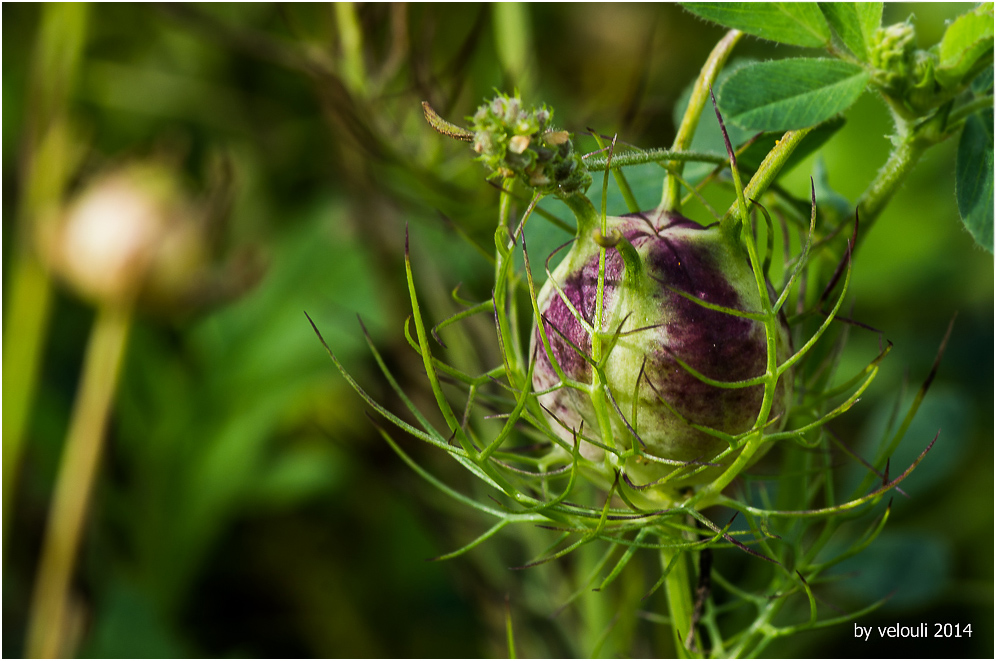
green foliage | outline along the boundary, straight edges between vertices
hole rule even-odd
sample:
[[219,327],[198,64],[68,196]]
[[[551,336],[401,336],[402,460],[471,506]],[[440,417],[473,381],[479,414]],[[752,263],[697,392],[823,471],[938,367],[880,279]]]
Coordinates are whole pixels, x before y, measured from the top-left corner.
[[[711,458],[724,470],[699,487],[677,492],[656,483],[634,484],[629,461],[661,460],[635,441],[626,444],[619,418],[633,439],[641,438],[636,405],[629,417],[607,376],[619,338],[630,330],[602,317],[605,258],[610,250],[620,251],[628,277],[641,271],[640,258],[630,243],[607,231],[620,219],[606,219],[608,170],[602,184],[603,208],[601,220],[590,201],[575,194],[559,195],[578,220],[575,245],[538,295],[524,233],[543,188],[518,179],[534,197],[518,220],[508,214],[514,191],[503,190],[495,236],[495,282],[492,301],[470,304],[435,328],[451,327],[480,314],[494,315],[501,361],[468,374],[433,354],[410,259],[405,264],[416,335],[405,325],[408,342],[420,356],[446,428],[438,428],[397,384],[397,379],[378,358],[384,374],[419,425],[414,428],[373,400],[329,351],[344,377],[384,418],[410,434],[446,451],[455,461],[500,495],[500,509],[467,498],[415,463],[385,431],[384,437],[402,458],[438,490],[498,520],[470,542],[443,557],[450,558],[470,552],[503,530],[541,521],[561,534],[524,568],[540,566],[599,542],[609,544],[601,566],[618,557],[599,589],[606,587],[641,548],[661,552],[663,572],[651,592],[665,585],[676,649],[689,654],[758,655],[775,639],[863,615],[821,617],[812,586],[838,564],[858,554],[878,537],[891,510],[887,509],[863,534],[824,554],[836,531],[847,521],[866,515],[922,461],[934,443],[930,443],[899,476],[890,479],[886,463],[907,430],[933,377],[928,377],[900,425],[880,435],[873,465],[844,498],[839,497],[830,463],[816,461],[805,449],[818,447],[828,452],[835,439],[823,429],[853,407],[877,375],[889,345],[858,372],[838,382],[835,368],[844,342],[825,343],[851,282],[853,237],[832,273],[821,268],[809,249],[815,244],[832,256],[829,239],[850,221],[816,231],[815,191],[807,236],[798,256],[785,258],[775,298],[754,315],[722,308],[724,312],[763,322],[767,337],[767,370],[762,376],[739,382],[716,381],[676,358],[679,367],[709,386],[729,389],[764,384],[764,394],[755,426],[736,435],[693,424],[696,429],[723,438],[730,446]],[[733,547],[773,564],[765,592],[795,597],[808,605],[808,618],[780,617],[781,605],[737,589],[713,570],[712,577],[731,593],[730,608],[753,604],[758,611],[749,629],[737,630],[712,613],[693,617],[686,556]],[[527,298],[535,319],[540,319],[548,298],[560,295],[590,336],[590,350],[567,340],[588,368],[592,380],[579,382],[558,363],[552,348],[553,328],[538,322],[529,348],[511,321],[522,316],[517,307]],[[727,496],[722,492],[769,444],[787,443],[780,501]],[[584,317],[564,294],[565,272],[598,256],[599,274],[594,317]],[[764,197],[808,131],[785,135],[764,157],[748,186],[753,199]],[[771,216],[760,206],[767,225],[763,265],[758,244],[749,230],[732,239],[746,251],[759,291],[765,296],[775,239]],[[771,418],[776,383],[791,373],[796,381],[796,398],[785,430]],[[775,339],[785,308],[798,311],[789,318],[799,348],[789,357],[775,357]],[[737,532],[710,519],[702,510],[718,504],[744,515],[748,528]],[[621,171],[640,159],[613,161],[611,155],[598,165],[613,170],[628,207],[637,197]],[[553,385],[538,386],[534,373],[537,352],[546,352],[556,376],[544,375]],[[801,202],[779,194],[769,201],[779,213],[791,213]],[[739,222],[750,227],[737,168],[732,173],[740,205]],[[576,391],[551,408],[545,407],[543,395],[560,390]],[[821,293],[796,286],[822,276],[829,278]],[[715,78],[706,69],[695,84],[698,89],[711,87]],[[592,414],[570,414],[571,401],[584,401]],[[499,414],[481,419],[474,410],[484,402]],[[448,397],[442,387],[444,375],[458,388],[459,394]],[[567,439],[559,430],[577,419],[584,420]],[[710,648],[703,649],[698,624],[710,630]],[[694,475],[706,468],[693,462],[676,470]],[[646,152],[648,159],[675,157],[679,152]],[[517,271],[513,253],[521,248],[524,274]],[[830,124],[821,139],[826,141],[843,123]],[[840,282],[841,286],[829,311],[823,307]],[[701,306],[718,309],[690,294],[683,294]],[[688,192],[701,197],[709,181]],[[489,104],[478,115],[505,110]],[[515,428],[534,443],[522,445]],[[588,456],[595,446],[607,459]],[[596,584],[598,571],[581,586]],[[691,161],[705,156],[682,152]],[[658,393],[668,411],[676,410]],[[598,429],[585,431],[585,421]]]
[[[927,50],[917,49],[915,25],[910,21],[880,27],[883,9],[882,3],[820,3],[821,15],[859,62],[854,62],[830,43],[791,37],[802,23],[811,27],[819,24],[806,4],[790,10],[798,20],[785,22],[785,8],[779,3],[758,4],[740,3],[707,4],[687,3],[686,9],[723,25],[742,29],[761,38],[826,49],[838,59],[792,58],[746,65],[729,75],[720,88],[721,107],[731,123],[743,129],[778,131],[812,126],[848,109],[866,88],[876,91],[891,107],[896,125],[896,140],[901,141],[903,157],[891,162],[883,173],[895,182],[905,176],[904,170],[918,160],[925,149],[955,134],[964,125],[976,134],[965,122],[947,121],[949,114],[962,120],[978,108],[991,107],[991,66],[993,47],[993,3],[984,3],[951,21],[939,43]],[[975,196],[986,197],[985,170],[977,184],[964,180],[959,187],[972,192],[958,193],[962,218],[972,233],[986,241],[986,212],[975,212]],[[873,222],[881,207],[869,207],[863,199],[865,222]],[[976,97],[968,98],[964,92],[970,85]],[[967,154],[958,160],[967,167]]]
[[822,47],[830,42],[830,30],[819,8],[813,3],[790,2],[754,3],[747,2],[711,3],[686,3],[681,5],[696,15],[724,26],[741,30],[749,34],[780,43],[809,47]]
[[957,18],[948,27],[939,45],[939,62],[936,69],[937,80],[943,86],[947,87],[959,83],[984,55],[988,53],[992,58],[994,31],[994,6],[991,2],[982,4],[973,11]]
[[963,222],[978,244],[993,252],[994,163],[993,156],[993,110],[967,117],[960,140],[957,155],[956,186],[958,206]]
[[992,64],[987,69],[981,72],[971,83],[971,91],[977,95],[983,95],[992,90],[994,83],[994,70]]
[[[829,141],[839,131],[843,128],[846,122],[842,116],[837,115],[817,125],[805,138],[784,165],[784,169],[788,171],[799,165]],[[761,165],[765,156],[770,152],[781,138],[784,133],[777,131],[768,131],[754,137],[750,144],[738,157],[738,165],[751,170],[757,170]]]
[[873,44],[876,32],[881,22],[883,3],[879,2],[820,2],[819,6],[827,20],[846,47],[860,60],[865,62],[869,60],[870,51]]
[[729,115],[729,119],[743,128],[751,130],[781,131],[808,127],[822,122],[845,110],[853,104],[864,90],[870,75],[859,66],[836,60],[809,58],[796,58],[748,65],[732,74],[720,91],[721,106]]
[[[721,217],[735,197],[723,135],[707,103],[692,145],[667,149],[682,118],[669,105],[701,68],[720,31],[673,4],[464,6],[408,4],[38,5],[4,4],[3,67],[4,299],[28,301],[27,316],[11,302],[4,310],[5,387],[21,376],[37,380],[37,394],[5,388],[4,429],[16,402],[26,401],[21,461],[4,461],[4,657],[23,656],[27,614],[52,492],[93,313],[67,289],[24,289],[17,259],[32,251],[37,210],[113,165],[153,156],[167,163],[209,205],[232,209],[218,247],[248,246],[266,268],[254,288],[226,302],[225,281],[211,280],[203,292],[217,304],[194,314],[135,318],[71,585],[67,653],[95,657],[627,657],[762,654],[779,657],[917,655],[922,647],[856,648],[849,628],[899,619],[988,621],[989,598],[965,587],[992,582],[991,418],[992,262],[957,221],[954,162],[960,139],[991,129],[991,68],[986,51],[947,89],[927,74],[886,94],[868,58],[871,94],[799,139],[751,211],[759,267],[775,287],[794,281],[782,308],[797,333],[797,351],[819,331],[796,373],[803,386],[784,438],[764,438],[773,448],[705,508],[704,501],[642,516],[619,497],[632,491],[625,481],[600,489],[588,482],[574,443],[556,443],[526,387],[534,300],[576,229],[562,201],[549,196],[536,203],[521,180],[488,185],[466,144],[443,140],[423,122],[423,100],[448,118],[467,117],[497,87],[551,103],[594,182],[589,195],[612,215],[653,208],[678,162],[689,166],[675,181],[684,214],[706,224]],[[815,7],[741,6],[746,21],[851,61],[845,18],[821,24]],[[906,168],[881,212],[862,206],[853,261],[841,266],[856,209],[894,146],[893,112],[928,158]],[[753,179],[771,150],[784,152],[785,135],[741,130],[721,105],[743,180]],[[940,42],[950,5],[884,5],[886,24],[914,13],[917,38]],[[992,639],[978,632],[931,654],[989,655]],[[744,37],[735,46],[758,60],[791,56],[796,50]],[[39,311],[37,368],[22,368],[30,351],[14,332]],[[943,364],[931,372],[938,341],[954,309],[961,311]],[[212,197],[218,162],[231,166],[230,200]],[[926,399],[905,393],[905,370],[935,383]],[[694,621],[697,590],[707,593],[690,647],[674,625]],[[303,312],[313,319],[349,380],[330,365]],[[76,16],[72,32],[46,32],[44,15]],[[940,426],[937,444],[903,483],[884,490],[914,464]],[[880,454],[919,405],[896,452]],[[817,216],[811,233],[809,174],[816,173]],[[914,590],[867,610],[901,583]],[[56,105],[61,129],[45,133]]]

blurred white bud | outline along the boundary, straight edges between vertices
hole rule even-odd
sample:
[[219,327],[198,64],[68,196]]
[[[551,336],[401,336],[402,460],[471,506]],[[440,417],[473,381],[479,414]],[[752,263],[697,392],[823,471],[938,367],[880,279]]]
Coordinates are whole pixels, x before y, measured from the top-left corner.
[[196,212],[184,196],[174,174],[164,166],[141,164],[129,166],[99,177],[87,186],[56,223],[44,223],[40,239],[41,251],[54,271],[84,297],[98,304],[123,303],[150,297],[158,304],[182,297],[192,288],[207,265],[208,256],[201,225],[194,216]]

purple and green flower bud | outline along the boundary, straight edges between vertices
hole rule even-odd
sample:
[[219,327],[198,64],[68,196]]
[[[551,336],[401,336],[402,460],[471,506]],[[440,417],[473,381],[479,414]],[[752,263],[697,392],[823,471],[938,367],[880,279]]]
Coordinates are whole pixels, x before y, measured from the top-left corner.
[[[570,445],[579,436],[582,456],[605,467],[604,476],[611,481],[605,448],[632,455],[620,466],[630,482],[638,486],[657,483],[656,489],[668,490],[712,480],[735,459],[735,452],[716,458],[730,448],[733,437],[769,423],[767,430],[783,428],[791,394],[791,374],[783,374],[775,387],[769,415],[759,421],[765,386],[718,387],[699,377],[728,384],[764,376],[769,362],[765,324],[757,318],[763,310],[755,276],[745,252],[726,238],[718,225],[706,228],[675,213],[640,213],[607,219],[611,247],[605,251],[602,322],[598,321],[600,245],[608,243],[601,234],[581,236],[537,296],[548,352],[537,323],[531,345],[536,357],[533,385],[553,430]],[[562,384],[554,360],[567,380],[598,386],[591,329],[596,331],[606,397],[601,424],[594,397],[586,390]],[[788,325],[780,316],[775,344],[779,364],[791,355]],[[608,414],[611,438],[605,438],[605,410]]]

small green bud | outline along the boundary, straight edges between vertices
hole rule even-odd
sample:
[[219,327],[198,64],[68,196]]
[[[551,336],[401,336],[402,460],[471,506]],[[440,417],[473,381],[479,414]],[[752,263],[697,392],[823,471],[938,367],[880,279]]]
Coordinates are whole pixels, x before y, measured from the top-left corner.
[[504,177],[515,176],[528,186],[546,194],[552,193],[569,194],[588,189],[592,180],[579,156],[574,150],[569,132],[552,130],[553,111],[545,106],[525,108],[518,97],[500,95],[482,106],[468,120],[472,123],[474,148],[480,159],[492,172]]
[[911,23],[903,22],[877,29],[875,40],[870,52],[870,62],[877,70],[875,76],[876,82],[892,94],[901,95],[905,88],[907,80],[912,68],[915,48],[915,31]]
[[934,106],[939,90],[939,86],[935,76],[935,68],[938,62],[936,54],[927,51],[917,50],[914,55],[912,71],[908,88],[905,93],[905,99],[909,107],[918,112],[923,112]]
[[183,194],[177,178],[168,168],[151,164],[128,166],[96,178],[74,200],[56,223],[47,223],[43,234],[39,236],[41,251],[55,272],[82,296],[98,304],[129,302],[136,299],[151,283],[158,283],[160,273],[165,274],[165,281],[174,285],[190,279],[206,262],[207,250],[186,227],[193,210]]

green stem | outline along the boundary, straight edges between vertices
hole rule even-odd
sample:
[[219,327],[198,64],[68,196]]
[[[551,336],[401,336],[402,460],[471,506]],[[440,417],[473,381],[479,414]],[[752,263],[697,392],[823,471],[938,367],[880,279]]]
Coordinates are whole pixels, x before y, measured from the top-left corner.
[[575,216],[577,223],[577,236],[579,240],[590,240],[600,223],[600,215],[591,202],[583,193],[575,193],[558,196],[569,208]]
[[[582,597],[581,612],[584,624],[582,628],[584,635],[581,648],[577,652],[580,657],[603,658],[615,658],[616,651],[613,645],[605,639],[606,629],[610,622],[612,615],[608,608],[608,596],[605,592],[586,589]],[[578,576],[581,581],[594,572],[602,555],[599,545],[590,543],[577,550],[580,555]]]
[[900,140],[875,178],[858,200],[857,207],[861,228],[857,242],[858,246],[885,207],[913,169],[926,150],[931,145],[928,141],[920,139],[900,125]]
[[350,91],[360,97],[365,97],[367,89],[367,84],[365,66],[363,59],[362,34],[354,3],[350,2],[338,2],[333,3],[339,32],[342,62],[342,80]]
[[49,277],[35,256],[26,251],[16,257],[12,272],[11,305],[6,311],[7,326],[4,333],[3,349],[4,353],[2,381],[4,396],[2,431],[3,437],[3,529],[5,540],[11,524],[26,424],[37,384],[40,359],[48,322],[52,289]]
[[35,253],[33,243],[38,226],[51,210],[61,203],[66,183],[78,159],[68,119],[68,98],[80,64],[87,31],[88,6],[84,3],[53,3],[44,5],[41,11],[41,23],[33,57],[31,83],[29,91],[30,105],[24,183],[19,203],[16,245],[11,272],[12,282],[3,340],[3,389],[6,394],[3,410],[3,532],[6,540],[12,518],[25,432],[38,379],[38,370],[47,330],[51,297],[51,286],[48,274]]
[[[688,106],[678,129],[673,147],[675,151],[686,150],[690,145],[703,110],[709,99],[711,87],[734,47],[743,34],[737,30],[730,30],[717,44],[709,56],[701,71],[693,89]],[[681,196],[679,183],[676,177],[668,175],[665,180],[661,203],[657,210],[659,215],[669,211],[680,211]],[[679,161],[671,166],[679,175],[683,172],[683,161]]]
[[974,113],[993,107],[994,101],[994,96],[988,95],[974,100],[963,105],[952,111],[947,120],[949,129]]
[[699,511],[713,505],[713,499],[717,496],[738,476],[744,471],[765,440],[761,433],[755,433],[745,443],[743,449],[736,458],[722,474],[693,495],[684,505],[688,507],[696,507]]
[[532,95],[536,69],[533,57],[532,33],[528,5],[519,2],[492,3],[494,33],[498,58],[506,75],[516,89],[526,98]]
[[[634,151],[621,151],[613,154],[611,163],[611,167],[613,171],[623,167],[652,163],[663,163],[667,161],[689,161],[713,163],[719,165],[725,164],[728,160],[725,155],[707,152],[685,150],[679,151],[657,148]],[[609,165],[607,157],[599,157],[593,156],[583,162],[589,172],[604,171]]]
[[[787,131],[773,149],[769,152],[748,184],[743,190],[743,198],[748,199],[758,199],[776,179],[781,169],[801,142],[815,127],[810,127],[805,129]],[[739,210],[739,195],[738,200],[734,201],[726,213],[724,219],[736,215]]]
[[670,571],[665,580],[665,586],[675,645],[675,653],[677,657],[686,658],[685,649],[685,640],[691,630],[694,605],[692,593],[690,576],[685,551],[681,549],[665,548],[661,550],[662,569],[666,570],[670,565]]
[[[523,376],[519,359],[519,348],[513,340],[513,334],[506,305],[509,293],[513,294],[511,301],[515,305],[514,285],[510,280],[510,272],[513,267],[509,226],[511,210],[511,197],[505,190],[513,185],[512,179],[505,179],[499,202],[499,222],[496,238],[495,287],[493,292],[497,318],[497,328],[501,345],[504,349],[504,358],[510,383],[514,387],[519,387],[519,378]],[[501,244],[505,244],[504,251]]]
[[893,139],[895,145],[886,162],[857,202],[857,211],[861,227],[856,242],[855,251],[890,200],[904,182],[928,148],[944,140],[959,129],[959,123],[974,112],[992,107],[993,97],[987,96],[972,101],[958,108],[945,118],[936,115],[916,126],[898,114],[894,113],[896,128]]
[[54,658],[70,651],[63,649],[71,580],[90,497],[102,449],[108,415],[123,359],[132,317],[131,308],[106,306],[100,309],[86,350],[81,381],[77,395],[53,497],[30,611],[26,647],[27,656],[34,658]]

